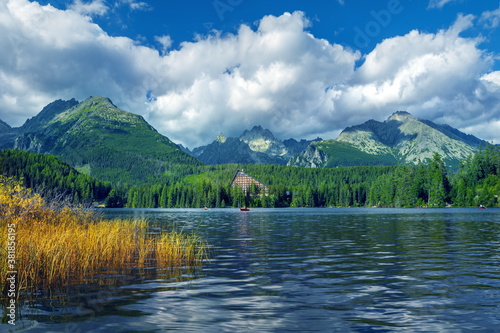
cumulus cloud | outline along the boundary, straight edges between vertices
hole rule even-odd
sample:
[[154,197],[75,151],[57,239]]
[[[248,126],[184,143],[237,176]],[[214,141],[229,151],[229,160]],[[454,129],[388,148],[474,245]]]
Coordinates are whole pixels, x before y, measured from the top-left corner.
[[170,36],[160,36],[155,39],[162,47],[162,52],[143,46],[128,38],[110,36],[91,20],[89,15],[77,10],[60,10],[25,0],[8,0],[0,3],[0,42],[7,47],[0,49],[0,118],[17,127],[53,100],[75,98],[82,100],[91,95],[108,96],[122,109],[144,115],[154,127],[174,141],[192,147],[209,143],[220,131],[229,136],[239,136],[243,130],[259,124],[270,129],[280,138],[312,138],[318,136],[331,140],[344,128],[373,118],[381,121],[397,110],[406,110],[421,118],[448,123],[485,139],[500,142],[496,125],[500,123],[499,95],[500,87],[500,72],[491,72],[493,58],[480,48],[481,39],[461,37],[461,33],[473,24],[473,16],[460,16],[452,27],[433,33],[412,31],[404,35],[386,39],[366,55],[313,36],[307,29],[312,25],[303,12],[286,13],[280,16],[265,16],[254,26],[242,25],[234,35],[215,32],[184,43],[172,50]]
[[[184,43],[179,50],[170,52],[164,60],[169,79],[154,89],[157,99],[150,106],[149,118],[170,133],[185,131],[204,137],[213,138],[221,129],[228,135],[238,135],[246,128],[255,124],[261,124],[273,129],[278,135],[305,134],[323,127],[324,118],[331,119],[332,105],[329,88],[351,78],[354,73],[354,65],[361,55],[338,45],[332,45],[324,40],[316,39],[304,30],[309,24],[301,11],[291,14],[287,13],[279,17],[269,16],[262,19],[256,31],[245,25],[241,27],[236,35],[212,35],[192,43]],[[171,79],[176,82],[175,88],[170,86]]]
[[499,71],[495,71],[495,72],[488,73],[483,75],[481,78],[481,79],[484,83],[482,84],[488,85],[495,91],[497,91],[500,87],[500,73]]
[[374,50],[365,56],[363,65],[358,68],[350,84],[340,91],[335,103],[336,110],[355,110],[350,121],[355,124],[372,115],[374,119],[383,120],[388,114],[388,110],[406,110],[421,118],[448,124],[480,138],[498,143],[500,138],[497,129],[500,119],[500,72],[490,72],[494,61],[491,54],[480,49],[481,38],[467,38],[459,35],[473,25],[474,17],[470,16],[459,16],[454,25],[446,30],[442,30],[434,34],[412,31],[405,35],[387,39],[376,46]]
[[[406,35],[387,39],[377,45],[373,51],[366,55],[363,65],[358,69],[350,85],[341,91],[339,97],[335,102],[342,109],[356,109],[361,117],[371,113],[378,119],[389,109],[406,109],[427,118],[441,118],[445,113],[454,114],[459,110],[463,114],[461,118],[468,119],[471,115],[466,105],[456,105],[464,98],[468,100],[474,99],[473,92],[479,83],[476,77],[489,69],[492,60],[477,47],[481,39],[462,38],[458,35],[472,24],[472,16],[460,16],[452,27],[434,34],[424,33],[414,30]],[[441,116],[435,117],[438,112]]]
[[0,2],[0,42],[5,46],[0,49],[0,99],[1,103],[0,118],[16,126],[21,124],[29,116],[33,116],[46,104],[56,99],[73,97],[84,99],[91,95],[104,95],[113,98],[124,107],[133,110],[144,110],[144,101],[133,97],[134,88],[143,80],[147,72],[146,63],[157,62],[160,58],[157,51],[137,45],[134,41],[123,37],[110,37],[88,17],[73,10],[61,11],[49,5],[43,7],[39,3],[22,0],[10,0]]

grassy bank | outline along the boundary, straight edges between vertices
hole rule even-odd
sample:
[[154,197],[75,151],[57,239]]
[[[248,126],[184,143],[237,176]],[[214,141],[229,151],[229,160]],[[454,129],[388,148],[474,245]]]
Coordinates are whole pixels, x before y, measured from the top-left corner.
[[22,187],[20,182],[0,176],[0,277],[0,285],[6,298],[8,271],[17,271],[17,297],[21,294],[32,295],[41,289],[56,289],[75,284],[85,283],[86,279],[127,269],[150,266],[159,267],[179,267],[200,265],[206,256],[206,249],[203,242],[198,236],[174,231],[151,233],[145,220],[104,220],[93,210],[68,205],[61,203],[50,203],[31,191]]

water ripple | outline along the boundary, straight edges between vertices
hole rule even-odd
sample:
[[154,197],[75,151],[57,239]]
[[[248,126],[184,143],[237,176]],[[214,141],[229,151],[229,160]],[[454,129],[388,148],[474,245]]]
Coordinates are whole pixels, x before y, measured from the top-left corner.
[[[500,326],[500,241],[500,211],[492,209],[477,215],[477,210],[461,209],[398,210],[394,209],[303,209],[267,210],[254,209],[249,215],[235,210],[141,210],[110,211],[123,216],[138,214],[160,224],[171,225],[200,232],[210,243],[211,258],[200,274],[179,281],[161,280],[137,280],[115,289],[112,297],[101,303],[106,305],[90,319],[75,307],[70,310],[80,331],[126,332],[130,331],[235,332],[362,332],[374,331],[389,332],[423,331],[428,332],[497,331]],[[36,316],[27,317],[27,323],[36,323],[38,332],[65,331],[68,325],[57,320],[61,314],[44,307]]]

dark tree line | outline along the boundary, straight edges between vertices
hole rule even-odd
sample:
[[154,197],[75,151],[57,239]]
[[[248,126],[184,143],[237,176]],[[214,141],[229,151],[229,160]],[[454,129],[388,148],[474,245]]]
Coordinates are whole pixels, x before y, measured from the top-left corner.
[[[432,159],[418,165],[374,166],[315,169],[270,165],[243,165],[193,166],[171,169],[148,184],[133,186],[121,183],[111,185],[79,173],[53,156],[7,150],[0,153],[0,173],[23,178],[27,187],[43,187],[70,194],[75,201],[104,201],[107,207],[154,208],[212,208],[245,206],[256,207],[373,207],[414,207],[418,206],[437,207],[451,206],[464,207],[483,205],[499,206],[498,196],[500,192],[500,150],[489,145],[461,162],[457,172],[450,174],[440,156],[436,153]],[[246,173],[269,186],[269,196],[264,196],[255,185],[247,189],[234,188],[229,185],[237,169],[244,169]]]
[[[483,205],[499,206],[498,196],[500,192],[500,152],[492,146],[487,147],[463,161],[455,174],[450,175],[441,157],[436,153],[433,158],[418,165],[402,165],[382,167],[351,167],[327,169],[314,169],[269,165],[248,165],[242,166],[228,165],[213,167],[209,170],[202,168],[177,183],[129,188],[122,200],[125,206],[133,208],[146,207],[176,208],[227,207],[247,206],[256,207],[336,207],[340,206],[363,207],[379,206],[384,207],[443,207],[447,206],[464,207]],[[255,187],[244,190],[230,187],[230,182],[235,171],[239,168],[269,186],[269,196],[262,196]]]

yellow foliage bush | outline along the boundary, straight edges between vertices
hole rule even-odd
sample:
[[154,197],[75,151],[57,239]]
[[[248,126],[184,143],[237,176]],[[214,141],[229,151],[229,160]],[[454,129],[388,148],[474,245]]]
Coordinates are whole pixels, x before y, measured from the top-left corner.
[[[51,288],[80,283],[101,273],[106,268],[108,272],[126,268],[141,267],[151,264],[158,267],[187,265],[192,266],[199,265],[206,256],[205,246],[199,237],[176,232],[153,234],[148,233],[148,225],[146,221],[120,220],[105,221],[92,210],[66,205],[48,204],[40,195],[22,187],[20,182],[13,179],[0,176],[0,245],[0,275],[5,278],[13,267],[9,267],[7,244],[9,244],[9,232],[15,231],[15,269],[17,273],[18,289],[28,293],[34,293],[40,288]],[[3,277],[0,286],[4,290],[6,281]]]

